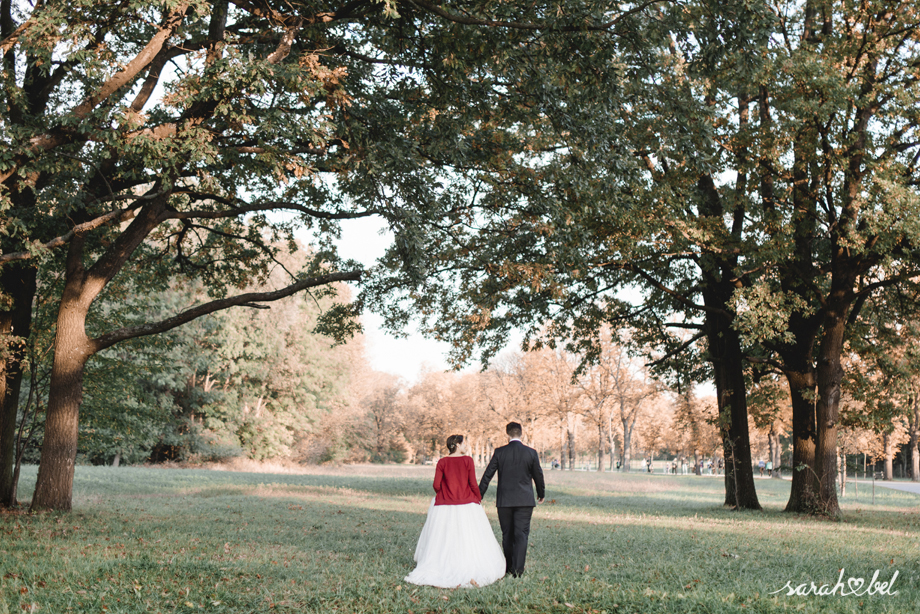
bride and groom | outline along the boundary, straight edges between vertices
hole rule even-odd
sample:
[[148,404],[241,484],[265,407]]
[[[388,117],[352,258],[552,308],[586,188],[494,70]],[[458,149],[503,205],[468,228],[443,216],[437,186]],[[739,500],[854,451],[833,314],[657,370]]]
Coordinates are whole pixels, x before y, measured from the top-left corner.
[[[506,428],[509,439],[508,445],[497,448],[477,485],[472,458],[466,455],[468,447],[462,435],[452,435],[446,440],[450,455],[438,461],[433,485],[436,495],[432,501],[415,552],[416,568],[404,579],[409,583],[447,588],[489,585],[507,574],[517,577],[523,574],[532,513],[537,501],[543,503],[545,492],[543,474],[536,451],[521,442],[522,426],[512,421]],[[480,502],[496,471],[498,475],[496,502],[503,543],[500,548]],[[537,494],[535,502],[533,488],[535,483]]]

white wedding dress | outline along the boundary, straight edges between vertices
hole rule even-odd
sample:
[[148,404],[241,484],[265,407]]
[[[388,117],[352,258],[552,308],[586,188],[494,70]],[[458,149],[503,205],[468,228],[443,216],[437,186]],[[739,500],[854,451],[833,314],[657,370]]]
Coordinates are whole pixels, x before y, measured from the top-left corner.
[[422,529],[415,553],[416,568],[404,580],[409,583],[446,588],[485,586],[505,576],[505,559],[482,505],[475,503],[460,505],[433,505],[436,498],[432,498],[426,521]]

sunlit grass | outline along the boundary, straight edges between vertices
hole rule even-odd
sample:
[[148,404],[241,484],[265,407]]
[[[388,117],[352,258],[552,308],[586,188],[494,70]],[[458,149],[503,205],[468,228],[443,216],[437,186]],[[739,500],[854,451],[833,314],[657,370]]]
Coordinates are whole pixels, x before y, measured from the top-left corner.
[[[920,522],[917,495],[877,488],[874,505],[863,487],[857,501],[848,490],[842,522],[832,522],[782,513],[790,482],[765,479],[756,482],[764,512],[733,512],[723,508],[722,480],[714,477],[547,472],[547,503],[535,512],[526,574],[521,580],[507,579],[481,589],[451,591],[403,584],[431,494],[432,467],[348,467],[321,469],[302,475],[170,469],[78,467],[73,514],[0,515],[0,614],[33,610],[46,613],[189,612],[480,612],[913,612],[920,578]],[[769,595],[787,583],[834,583],[842,567],[848,577],[870,577],[877,568],[883,581],[898,570],[897,595],[852,597]],[[22,496],[28,498],[36,473],[29,467],[23,475]],[[498,536],[493,487],[485,506]]]

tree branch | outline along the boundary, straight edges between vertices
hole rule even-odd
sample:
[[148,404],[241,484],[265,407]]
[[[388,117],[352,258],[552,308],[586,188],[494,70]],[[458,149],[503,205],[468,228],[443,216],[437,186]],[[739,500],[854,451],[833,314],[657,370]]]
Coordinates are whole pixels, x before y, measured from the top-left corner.
[[291,25],[287,27],[276,50],[267,56],[266,61],[271,64],[278,64],[284,60],[289,54],[297,32],[300,28],[301,24],[298,19]]
[[182,21],[189,4],[187,3],[181,5],[170,15],[166,18],[165,22],[147,44],[122,70],[111,77],[95,92],[74,109],[73,113],[77,118],[82,118],[89,114],[98,104],[120,88],[126,85],[146,67],[150,64],[159,53],[165,43]]
[[[73,227],[70,231],[43,244],[36,246],[43,249],[53,249],[64,245],[70,241],[75,235],[90,231],[111,222],[120,222],[129,219],[133,216],[136,207],[130,207],[124,209],[113,211]],[[29,259],[33,257],[33,253],[29,251],[10,253],[0,255],[0,265],[9,262]]]
[[774,360],[766,358],[760,357],[748,356],[746,355],[744,359],[753,364],[759,364],[772,366],[780,372],[786,374],[789,370],[789,368],[778,362]]
[[724,310],[697,304],[681,294],[668,287],[640,268],[628,263],[609,263],[601,266],[604,268],[618,268],[632,272],[642,278],[649,284],[667,294],[673,297],[682,304],[694,310],[714,313],[729,317],[733,315]]
[[412,4],[419,8],[439,16],[449,21],[465,25],[474,25],[536,31],[541,30],[564,32],[607,31],[617,24],[626,17],[639,12],[652,5],[674,0],[649,0],[619,15],[614,19],[606,23],[590,25],[554,27],[546,24],[513,22],[497,20],[481,19],[454,14],[423,0],[407,0]]
[[155,89],[159,81],[163,69],[168,62],[175,57],[188,53],[193,50],[174,46],[162,49],[152,61],[148,69],[146,78],[130,107],[132,111],[139,113],[147,103]]
[[[32,25],[32,17],[31,17],[0,42],[0,56],[5,55],[18,41],[19,36],[29,27]],[[43,0],[38,0],[34,6],[32,16],[34,16],[36,11],[39,10],[44,3]]]
[[277,259],[268,246],[243,236],[236,235],[198,224],[193,224],[183,220],[183,224],[192,229],[200,229],[213,234],[232,240],[237,240],[242,242],[251,244],[265,254],[291,278],[296,278],[287,268],[284,264]]
[[251,307],[255,302],[272,302],[292,295],[302,290],[341,281],[359,281],[362,274],[361,270],[333,273],[317,277],[304,279],[276,291],[247,293],[212,301],[186,310],[170,318],[157,322],[122,328],[91,340],[92,352],[98,352],[124,340],[161,333],[172,329],[205,315],[236,306],[246,305]]
[[654,361],[645,364],[646,367],[654,367],[679,354],[682,352],[699,339],[704,337],[706,333],[702,331],[696,334],[678,347],[664,355],[664,356]]
[[237,206],[234,201],[216,195],[193,192],[176,191],[175,194],[184,194],[199,200],[208,200],[234,207],[233,209],[218,211],[193,210],[189,211],[174,211],[166,214],[165,219],[176,219],[180,220],[193,219],[218,219],[232,217],[247,213],[259,211],[288,210],[301,212],[315,218],[324,219],[354,219],[372,216],[381,213],[377,210],[368,210],[353,212],[332,213],[310,208],[294,203],[286,201],[270,201],[251,205]]
[[[111,77],[97,90],[71,111],[71,115],[78,119],[85,119],[97,105],[136,77],[159,53],[166,41],[182,23],[188,4],[184,3],[164,19],[164,23],[141,51],[120,71]],[[42,152],[48,151],[65,143],[70,139],[70,133],[59,128],[30,139],[26,153],[18,155],[8,169],[0,174],[0,183],[4,182],[16,173],[22,164],[27,160],[35,157]],[[30,23],[26,22],[20,29]],[[17,35],[14,33],[8,40]]]

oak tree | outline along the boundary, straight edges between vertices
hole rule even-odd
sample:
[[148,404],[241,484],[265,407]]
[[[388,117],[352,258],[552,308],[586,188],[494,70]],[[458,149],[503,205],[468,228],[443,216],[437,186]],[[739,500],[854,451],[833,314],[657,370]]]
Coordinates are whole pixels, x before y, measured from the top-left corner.
[[[498,170],[517,151],[533,147],[531,135],[508,127],[533,113],[521,100],[532,101],[551,92],[521,95],[522,71],[533,70],[533,62],[515,63],[532,52],[545,53],[544,35],[560,37],[615,30],[623,18],[655,2],[612,13],[600,3],[574,3],[561,12],[551,3],[519,7],[482,2],[435,5],[423,0],[358,0],[336,4],[319,1],[230,0],[133,3],[46,0],[30,4],[5,0],[0,5],[0,52],[3,56],[0,173],[2,208],[2,290],[5,301],[0,328],[11,339],[28,337],[36,259],[54,249],[65,255],[45,437],[33,508],[69,509],[84,368],[93,355],[128,338],[159,333],[216,310],[278,299],[297,292],[331,293],[333,282],[359,279],[361,267],[338,259],[331,244],[340,220],[380,214],[396,234],[394,257],[406,277],[416,281],[428,275],[427,255],[417,237],[420,227],[462,203],[478,177],[472,169]],[[212,299],[157,322],[86,331],[96,300],[113,279],[131,267],[149,270],[177,271],[208,284]],[[233,289],[262,281],[278,261],[277,242],[291,241],[295,227],[307,227],[316,237],[312,260],[281,288],[233,295]],[[0,445],[6,445],[21,380],[16,344],[8,343],[3,381],[4,406]],[[352,332],[354,307],[333,308],[320,324],[337,334]],[[5,452],[0,473],[8,473]]]

